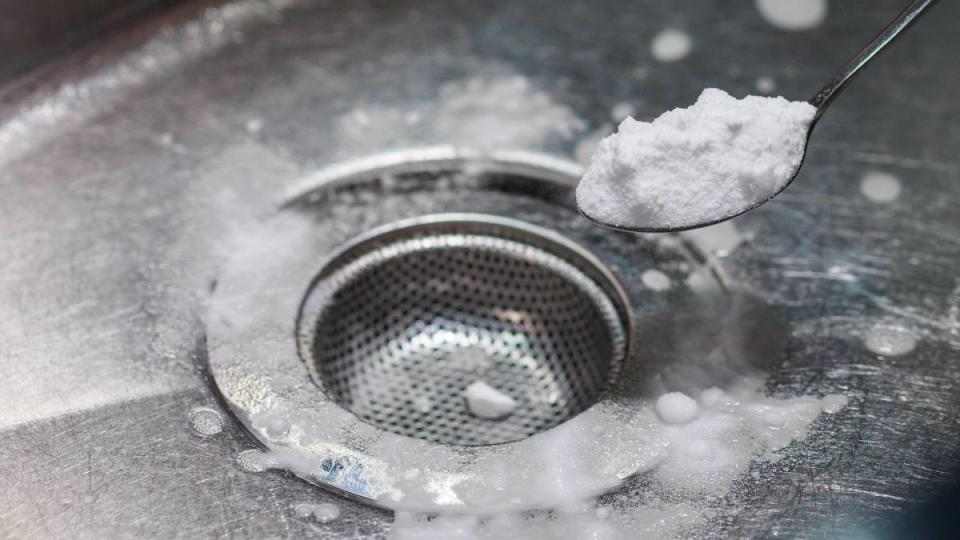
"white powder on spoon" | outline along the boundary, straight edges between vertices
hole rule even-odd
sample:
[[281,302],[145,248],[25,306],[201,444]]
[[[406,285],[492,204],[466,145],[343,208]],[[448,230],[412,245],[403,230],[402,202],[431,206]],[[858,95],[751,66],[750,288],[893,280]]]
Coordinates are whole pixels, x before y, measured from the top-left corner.
[[650,123],[628,118],[621,123],[617,132],[602,141],[577,189],[577,204],[588,215],[604,222],[628,228],[664,229],[689,227],[730,217],[772,197],[786,185],[802,161],[807,133],[815,115],[815,107],[805,102],[792,102],[782,98],[751,96],[739,100],[718,89],[705,89],[693,106],[668,111]]

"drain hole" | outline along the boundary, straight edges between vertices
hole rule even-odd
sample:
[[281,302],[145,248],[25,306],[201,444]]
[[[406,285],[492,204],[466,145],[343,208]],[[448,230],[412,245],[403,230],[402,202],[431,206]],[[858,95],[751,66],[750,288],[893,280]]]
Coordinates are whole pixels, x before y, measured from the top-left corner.
[[[322,270],[303,302],[298,329],[301,354],[316,381],[332,399],[367,422],[387,431],[439,443],[474,445],[500,443],[521,439],[565,421],[597,402],[622,361],[625,348],[625,305],[608,273],[574,245],[512,220],[476,217],[474,221],[438,221],[388,228],[345,249]],[[471,415],[462,398],[466,387],[480,380],[516,401],[516,406],[506,418],[494,420]]]

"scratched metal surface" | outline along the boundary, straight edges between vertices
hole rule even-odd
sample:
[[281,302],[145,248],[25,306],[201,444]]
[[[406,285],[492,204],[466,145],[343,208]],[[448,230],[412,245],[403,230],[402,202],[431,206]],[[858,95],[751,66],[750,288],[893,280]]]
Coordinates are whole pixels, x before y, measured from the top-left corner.
[[[380,536],[389,530],[390,514],[337,499],[345,517],[321,529],[294,517],[291,505],[337,498],[282,474],[244,474],[233,463],[234,454],[252,443],[229,422],[224,434],[202,441],[186,429],[188,411],[214,401],[202,368],[204,298],[236,232],[273,214],[281,194],[317,168],[376,152],[456,141],[428,119],[401,130],[379,130],[374,140],[362,140],[337,122],[359,106],[393,110],[437,100],[439,85],[476,76],[521,75],[586,121],[582,136],[608,122],[611,103],[630,101],[644,118],[691,101],[705,85],[748,94],[758,76],[773,76],[779,93],[802,99],[897,12],[900,1],[833,1],[827,22],[810,32],[785,33],[764,22],[747,2],[642,2],[529,0],[520,2],[237,2],[166,28],[143,45],[65,64],[27,90],[7,91],[0,105],[0,471],[0,538]],[[839,99],[818,126],[800,177],[782,197],[735,222],[751,239],[721,260],[732,277],[786,310],[792,335],[781,368],[771,375],[770,390],[781,395],[846,393],[852,404],[839,416],[819,420],[810,436],[774,465],[761,465],[730,496],[731,505],[710,526],[714,533],[742,536],[824,536],[880,530],[899,520],[901,508],[931,498],[960,466],[960,284],[956,267],[960,257],[960,72],[956,68],[958,3],[943,2]],[[862,334],[877,321],[906,326],[921,337],[912,354],[884,359],[865,349]],[[690,57],[673,64],[657,64],[646,46],[653,33],[667,25],[687,29],[695,40]],[[879,205],[860,196],[859,179],[865,170],[888,171],[903,179],[904,194],[893,204]],[[570,158],[576,138],[531,138],[525,148]]]

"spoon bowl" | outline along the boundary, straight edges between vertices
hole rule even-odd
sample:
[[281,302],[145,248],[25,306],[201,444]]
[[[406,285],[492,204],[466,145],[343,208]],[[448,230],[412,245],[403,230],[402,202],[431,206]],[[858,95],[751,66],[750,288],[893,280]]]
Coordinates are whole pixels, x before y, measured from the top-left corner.
[[770,201],[792,184],[800,170],[806,157],[808,144],[814,127],[819,119],[833,100],[861,70],[868,63],[890,44],[928,8],[938,0],[913,0],[909,5],[827,83],[808,101],[815,109],[815,114],[806,133],[801,158],[789,179],[773,193],[757,198],[744,207],[728,214],[714,215],[708,219],[680,225],[662,225],[638,222],[626,224],[608,222],[598,216],[589,214],[578,203],[578,210],[585,218],[603,227],[624,232],[649,233],[675,232],[700,228],[723,222],[749,212]]

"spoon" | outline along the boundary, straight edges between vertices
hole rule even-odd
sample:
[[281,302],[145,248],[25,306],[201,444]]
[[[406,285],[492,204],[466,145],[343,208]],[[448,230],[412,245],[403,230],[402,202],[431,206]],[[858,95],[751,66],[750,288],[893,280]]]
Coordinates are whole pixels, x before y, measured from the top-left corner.
[[581,214],[591,221],[606,228],[628,232],[672,232],[700,228],[728,220],[750,211],[771,200],[793,182],[805,158],[807,144],[814,126],[834,99],[860,71],[921,15],[929,7],[938,0],[913,0],[908,6],[826,84],[808,102],[816,108],[815,116],[807,132],[803,150],[804,154],[789,180],[773,194],[757,200],[746,207],[728,215],[718,215],[698,223],[667,227],[646,225],[637,223],[628,225],[609,223],[589,214],[582,208],[578,208]]

